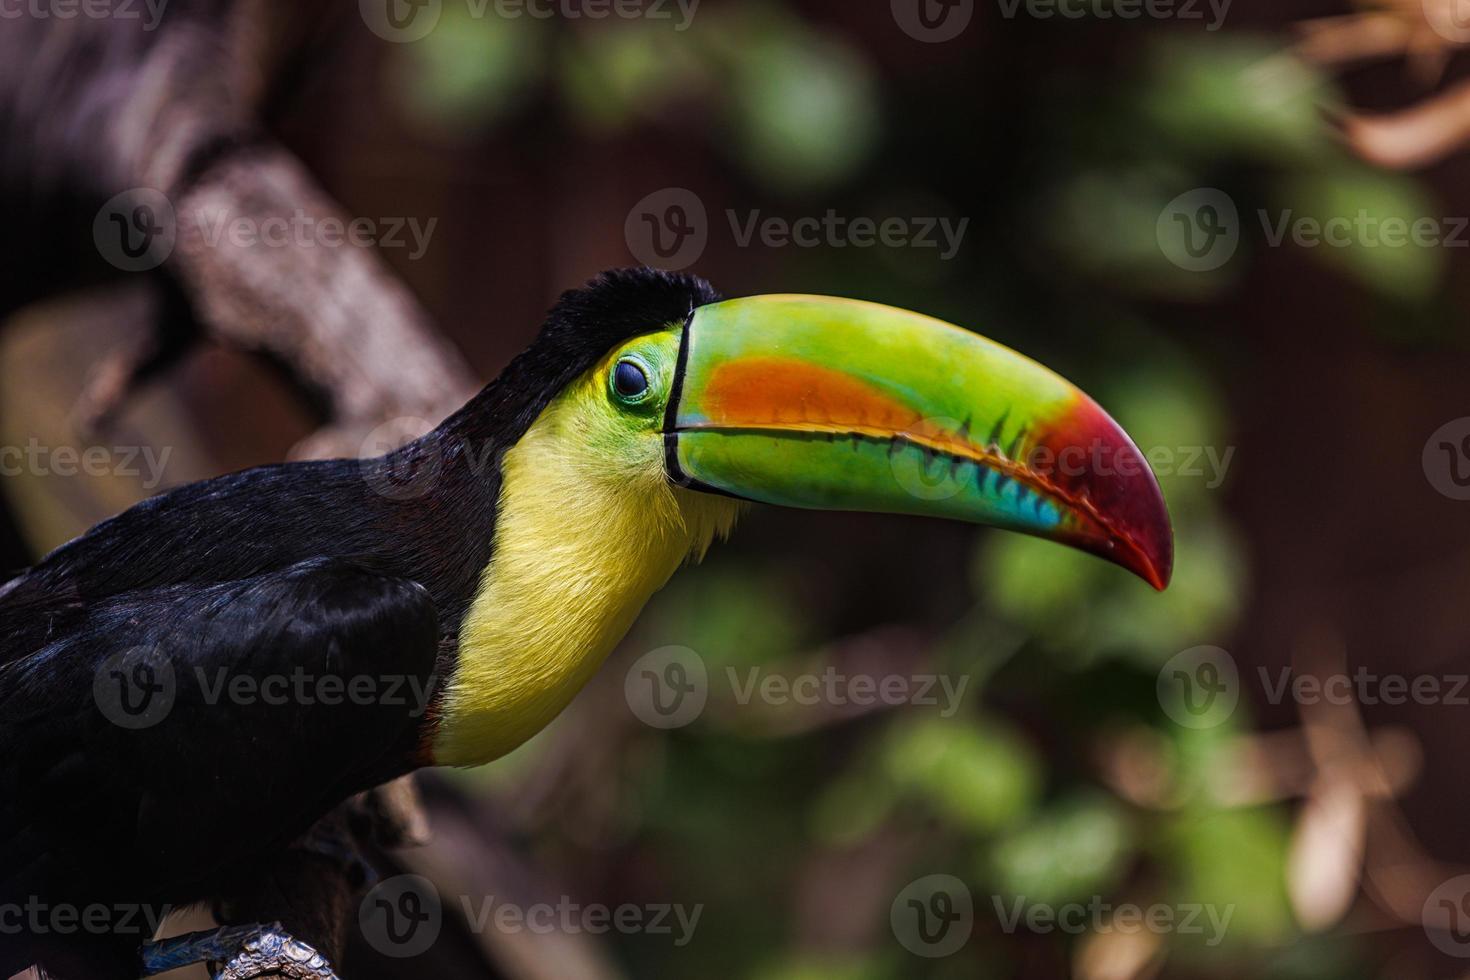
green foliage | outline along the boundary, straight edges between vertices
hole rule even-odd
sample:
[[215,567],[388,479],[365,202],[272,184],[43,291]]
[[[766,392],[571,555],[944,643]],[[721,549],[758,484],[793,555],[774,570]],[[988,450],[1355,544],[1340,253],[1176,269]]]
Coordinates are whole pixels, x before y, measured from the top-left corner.
[[1134,832],[1125,812],[1117,801],[1097,793],[1082,793],[1046,808],[1019,827],[993,840],[985,849],[979,865],[980,877],[993,883],[996,893],[1037,903],[1056,904],[1086,899],[1113,886],[1133,846]]
[[412,119],[441,138],[452,139],[475,133],[514,111],[531,93],[546,71],[546,53],[553,36],[541,21],[527,19],[514,21],[499,17],[474,17],[466,4],[445,4],[437,27],[419,42],[399,46],[395,51],[402,59],[391,66],[392,92]]
[[[1447,258],[1441,241],[1454,231],[1432,215],[1440,213],[1428,195],[1409,177],[1375,171],[1356,164],[1339,166],[1283,180],[1275,192],[1282,205],[1276,222],[1288,215],[1295,221],[1306,220],[1301,240],[1314,258],[1355,278],[1372,291],[1403,301],[1423,302],[1431,298],[1441,284]],[[1421,224],[1420,236],[1415,239],[1415,223]]]
[[996,721],[978,722],[922,717],[893,726],[880,750],[880,764],[887,783],[963,831],[982,835],[1010,825],[1027,814],[1038,795],[1039,765],[1032,751],[1018,735]]
[[877,132],[876,93],[867,65],[855,51],[838,41],[806,30],[778,29],[757,33],[734,61],[731,81],[737,152],[742,162],[764,183],[789,191],[831,183],[850,174],[869,152]]
[[1171,900],[1180,903],[1203,903],[1215,905],[1220,915],[1232,914],[1224,942],[1247,946],[1275,946],[1287,940],[1294,931],[1286,894],[1284,869],[1288,840],[1287,825],[1278,812],[1241,808],[1188,807],[1166,823],[1160,836],[1160,853],[1173,872],[1175,883]]
[[1148,82],[1137,98],[1143,117],[1193,160],[1215,163],[1244,153],[1288,166],[1310,162],[1333,150],[1328,131],[1322,124],[1323,106],[1335,104],[1336,98],[1325,78],[1274,43],[1244,35],[1169,39],[1152,47]]

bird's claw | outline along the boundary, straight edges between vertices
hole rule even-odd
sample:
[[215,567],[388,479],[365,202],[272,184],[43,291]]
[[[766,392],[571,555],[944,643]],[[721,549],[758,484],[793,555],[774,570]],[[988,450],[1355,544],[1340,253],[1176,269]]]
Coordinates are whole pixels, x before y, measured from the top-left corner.
[[145,977],[193,963],[208,962],[213,980],[253,980],[257,978],[276,977],[286,980],[339,980],[327,959],[311,946],[293,938],[282,929],[278,922],[265,926],[226,927],[212,932],[198,933],[146,945],[141,953]]
[[292,938],[275,925],[264,929],[244,943],[239,952],[214,972],[214,980],[253,980],[260,977],[279,977],[294,980],[337,980],[337,976],[325,958],[311,946]]

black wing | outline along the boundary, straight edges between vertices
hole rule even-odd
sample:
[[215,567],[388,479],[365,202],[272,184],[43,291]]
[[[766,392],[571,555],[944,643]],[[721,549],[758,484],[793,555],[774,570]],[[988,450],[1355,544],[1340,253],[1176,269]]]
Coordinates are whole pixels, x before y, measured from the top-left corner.
[[64,631],[35,652],[0,667],[0,896],[71,895],[78,900],[182,903],[201,899],[247,871],[260,856],[291,841],[345,797],[413,768],[433,693],[438,627],[434,605],[423,587],[335,561],[313,560],[276,573],[216,585],[170,587],[118,595],[65,620]]

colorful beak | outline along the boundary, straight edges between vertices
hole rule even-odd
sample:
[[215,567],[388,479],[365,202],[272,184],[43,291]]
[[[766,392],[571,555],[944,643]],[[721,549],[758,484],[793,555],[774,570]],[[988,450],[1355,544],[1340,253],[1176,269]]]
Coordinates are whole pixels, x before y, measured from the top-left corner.
[[1062,542],[1115,561],[1162,591],[1171,576],[1173,545],[1169,516],[1156,479],[1133,441],[1094,401],[1052,371],[997,343],[947,323],[915,313],[871,303],[817,296],[767,295],[733,300],[697,308],[684,327],[678,374],[665,418],[666,464],[671,480],[686,487],[791,507],[936,516],[1001,527]]

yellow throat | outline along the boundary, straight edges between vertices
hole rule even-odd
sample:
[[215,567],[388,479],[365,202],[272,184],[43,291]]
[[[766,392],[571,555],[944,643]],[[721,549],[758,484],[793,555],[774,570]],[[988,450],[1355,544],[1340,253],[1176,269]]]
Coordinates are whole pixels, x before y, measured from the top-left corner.
[[688,491],[668,484],[662,465],[662,441],[657,432],[640,433],[635,444],[596,411],[597,370],[556,398],[504,457],[493,553],[460,631],[457,671],[450,684],[434,746],[435,763],[462,766],[486,763],[515,748],[550,722],[573,698],[626,632],[648,599],[664,584],[686,557],[699,561],[715,536],[728,534],[741,505],[735,500]]

